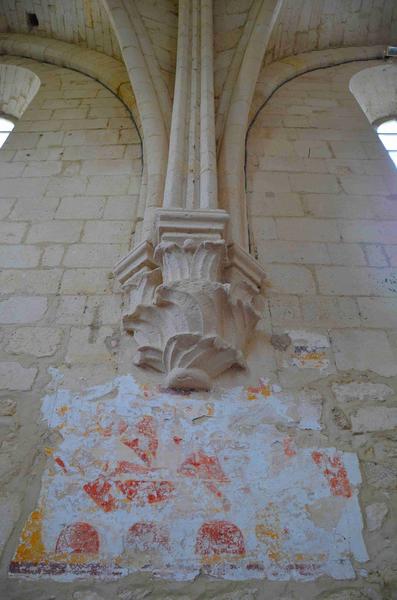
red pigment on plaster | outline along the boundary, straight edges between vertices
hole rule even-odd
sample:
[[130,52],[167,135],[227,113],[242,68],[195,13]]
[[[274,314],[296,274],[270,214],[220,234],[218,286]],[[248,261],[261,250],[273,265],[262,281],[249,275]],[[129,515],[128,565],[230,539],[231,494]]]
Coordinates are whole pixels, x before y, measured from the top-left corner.
[[196,477],[202,479],[209,479],[216,480],[220,482],[227,482],[228,480],[223,471],[217,457],[215,456],[210,456],[201,451],[198,451],[188,456],[179,468],[178,472],[183,475],[190,477]]
[[286,437],[288,438],[284,438],[283,442],[284,452],[285,455],[290,458],[296,455],[297,454],[294,448],[293,447],[294,442],[293,442],[292,438]]
[[55,457],[54,461],[61,467],[65,474],[66,472],[67,474],[67,470],[64,461],[59,457]]
[[241,555],[245,554],[245,545],[243,535],[240,529],[235,525],[227,521],[213,521],[204,523],[200,528],[197,535],[196,546],[196,553],[205,556],[218,556],[224,554]]
[[122,418],[118,424],[118,432],[120,436],[122,434],[127,430],[128,426],[127,422],[124,420]]
[[130,480],[118,481],[115,482],[119,490],[130,500],[135,500],[141,503],[145,503],[154,504],[168,500],[175,488],[171,481]]
[[178,446],[182,441],[184,440],[181,437],[175,436],[174,435],[173,440]]
[[332,495],[348,498],[352,497],[352,491],[346,470],[340,457],[336,455],[332,457],[327,456],[324,452],[314,451],[312,455],[313,460],[318,466],[323,468],[323,474],[327,479]]
[[152,522],[137,522],[128,531],[126,540],[126,544],[128,547],[142,551],[147,551],[163,547],[168,548],[169,546],[169,536],[164,528]]
[[231,506],[229,501],[212,481],[203,481],[204,484],[210,492],[214,494],[218,499],[222,501],[222,504],[224,512],[228,512],[230,510]]
[[158,441],[154,424],[154,419],[150,416],[144,416],[137,425],[137,431],[144,439],[141,436],[133,439],[121,439],[122,443],[124,444],[136,453],[139,458],[148,465],[151,465],[153,460],[156,456],[158,447]]
[[83,486],[84,491],[92,498],[92,500],[106,512],[109,512],[117,508],[117,503],[115,498],[110,492],[112,485],[109,481],[99,478],[94,481],[88,483]]
[[79,522],[66,526],[61,532],[56,543],[55,553],[98,553],[100,544],[98,534],[94,527],[85,522]]
[[218,491],[218,489],[214,483],[210,482],[205,482],[206,487],[216,496],[219,498],[222,498],[223,496],[223,495],[219,489]]

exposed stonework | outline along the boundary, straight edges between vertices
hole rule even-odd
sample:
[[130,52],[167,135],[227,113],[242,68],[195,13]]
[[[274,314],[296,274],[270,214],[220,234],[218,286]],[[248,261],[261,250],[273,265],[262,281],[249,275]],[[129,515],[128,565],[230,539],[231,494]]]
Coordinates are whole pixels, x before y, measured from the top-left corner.
[[[0,596],[6,600],[204,600],[392,600],[397,584],[395,567],[396,443],[394,431],[397,384],[396,174],[369,121],[348,88],[357,73],[384,68],[382,43],[394,43],[396,16],[392,1],[191,0],[119,0],[87,1],[0,1],[0,63],[33,72],[42,84],[0,152],[0,456]],[[151,368],[156,362],[144,347],[146,369],[132,362],[154,327],[145,323],[145,341],[139,341],[137,314],[159,315],[164,339],[180,335],[181,329],[206,330],[192,315],[206,314],[204,324],[228,343],[228,351],[210,344],[211,357],[200,354],[200,384],[211,374],[211,392],[164,389],[168,376]],[[260,317],[253,331],[236,327],[232,309],[221,323],[201,300],[216,297],[228,308],[244,303]],[[118,505],[107,512],[93,499],[101,479],[105,499]],[[197,258],[219,255],[219,269],[197,268]],[[225,356],[244,360],[245,369],[225,368]],[[28,32],[26,11],[36,13],[41,26]],[[32,557],[28,534],[40,534],[40,510],[43,526]],[[174,301],[170,320],[164,300],[167,286]],[[163,360],[165,343],[147,342]],[[184,59],[176,70],[177,37]],[[137,382],[122,393],[114,382]],[[14,556],[14,569],[25,573],[6,574]],[[246,139],[246,189],[243,181]],[[86,576],[93,563],[99,571]],[[19,92],[16,104],[26,106]]]
[[364,45],[370,46],[379,43],[386,45],[395,33],[397,16],[396,7],[393,0],[380,0],[375,3],[369,2],[346,2],[342,0],[336,0],[332,2],[324,0],[314,3],[303,0],[286,0],[283,4],[282,10],[268,46],[266,62],[301,53],[320,49],[345,46]]
[[[64,41],[77,43],[118,58],[120,57],[120,52],[115,35],[107,18],[106,12],[99,0],[88,0],[83,4],[76,0],[72,0],[67,6],[62,3],[51,5],[44,1],[20,0],[3,0],[4,30],[20,33],[29,33],[40,36],[51,37]],[[32,28],[29,24],[25,15],[26,12],[35,13],[38,19],[38,28]],[[21,18],[22,14],[26,18]]]
[[366,507],[366,515],[368,527],[369,531],[373,531],[379,529],[382,525],[385,518],[388,513],[388,508],[386,504],[382,502],[383,503],[375,503],[370,505]]

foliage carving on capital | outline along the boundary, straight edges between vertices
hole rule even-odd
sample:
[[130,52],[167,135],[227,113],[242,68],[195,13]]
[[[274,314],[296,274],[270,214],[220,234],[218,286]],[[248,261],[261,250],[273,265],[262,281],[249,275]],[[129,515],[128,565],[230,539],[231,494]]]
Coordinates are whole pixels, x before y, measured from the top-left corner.
[[[232,367],[245,368],[245,347],[260,317],[253,304],[254,297],[260,290],[252,284],[248,295],[246,283],[243,294],[239,293],[240,281],[235,285],[225,279],[231,265],[227,245],[223,239],[205,240],[192,238],[181,241],[160,241],[150,258],[158,267],[135,273],[123,284],[130,300],[123,321],[125,329],[134,334],[138,349],[135,361],[137,365],[152,368],[166,374],[165,385],[170,388],[206,390],[210,389],[215,378]],[[123,278],[116,265],[116,274]],[[249,261],[254,260],[247,255]]]

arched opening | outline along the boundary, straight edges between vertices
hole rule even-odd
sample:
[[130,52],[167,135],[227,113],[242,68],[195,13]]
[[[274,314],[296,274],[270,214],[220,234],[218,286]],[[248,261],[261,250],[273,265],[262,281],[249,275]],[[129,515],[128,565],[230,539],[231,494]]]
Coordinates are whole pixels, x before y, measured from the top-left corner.
[[8,118],[4,116],[0,116],[0,148],[3,146],[10,134],[14,127],[14,123]]
[[377,132],[380,140],[387,151],[391,159],[394,163],[397,169],[397,119],[391,119],[384,122],[377,126]]
[[11,64],[0,64],[0,114],[9,115],[18,119],[21,117],[39,90],[41,83],[39,77],[31,70]]
[[364,69],[353,76],[350,82],[350,90],[370,122],[374,127],[380,140],[388,153],[395,166],[397,166],[397,64],[390,63]]

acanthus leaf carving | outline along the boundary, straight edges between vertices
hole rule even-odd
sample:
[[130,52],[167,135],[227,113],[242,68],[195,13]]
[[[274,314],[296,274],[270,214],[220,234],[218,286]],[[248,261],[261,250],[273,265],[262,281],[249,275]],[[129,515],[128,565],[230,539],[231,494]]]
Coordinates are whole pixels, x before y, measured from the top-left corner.
[[153,252],[153,259],[158,266],[155,270],[135,273],[125,284],[129,297],[129,304],[123,321],[126,329],[134,333],[138,348],[135,363],[140,366],[149,367],[166,374],[166,387],[181,389],[210,389],[213,379],[232,367],[245,368],[244,350],[260,316],[253,307],[252,297],[259,291],[252,281],[242,294],[237,291],[246,285],[243,279],[234,285],[224,280],[225,273],[231,269],[226,242],[222,240],[188,239],[184,241],[160,241]]

